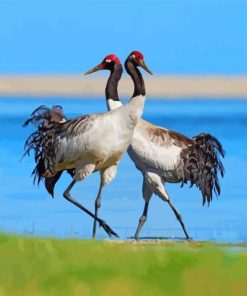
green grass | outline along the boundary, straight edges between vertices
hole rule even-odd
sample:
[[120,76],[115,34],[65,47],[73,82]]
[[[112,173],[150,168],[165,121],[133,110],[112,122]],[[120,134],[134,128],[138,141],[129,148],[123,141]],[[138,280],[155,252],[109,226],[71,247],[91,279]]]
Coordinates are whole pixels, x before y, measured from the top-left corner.
[[57,295],[107,295],[125,296],[138,295],[180,295],[208,295],[247,295],[247,252],[240,246],[221,245],[181,242],[152,243],[120,242],[81,240],[72,239],[68,240],[32,238],[0,235],[0,296],[7,295]]

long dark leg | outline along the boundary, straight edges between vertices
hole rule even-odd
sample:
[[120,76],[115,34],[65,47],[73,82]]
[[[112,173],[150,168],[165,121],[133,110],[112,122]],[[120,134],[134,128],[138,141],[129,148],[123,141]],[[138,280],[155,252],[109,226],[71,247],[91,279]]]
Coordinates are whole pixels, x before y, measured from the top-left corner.
[[105,231],[106,231],[109,236],[113,235],[117,237],[119,236],[106,224],[106,222],[101,219],[97,217],[83,206],[78,202],[71,197],[70,192],[70,191],[75,184],[77,182],[73,180],[70,184],[66,190],[65,190],[63,195],[65,199],[72,203],[93,218],[97,221],[98,221],[100,226],[102,226]]
[[[102,178],[101,179],[100,186],[95,202],[95,216],[98,217],[98,210],[101,206],[101,195],[103,187]],[[93,232],[92,237],[95,238],[96,234],[97,223],[96,219],[94,219],[93,230]]]
[[139,234],[147,218],[147,214],[148,210],[149,201],[147,202],[145,202],[144,210],[142,216],[140,217],[138,226],[136,232],[134,236],[135,240],[137,240],[139,236]]
[[184,224],[182,218],[181,214],[179,213],[171,202],[170,199],[167,201],[170,206],[172,209],[183,230],[186,237],[186,239],[188,239],[189,241],[190,238],[188,234]]

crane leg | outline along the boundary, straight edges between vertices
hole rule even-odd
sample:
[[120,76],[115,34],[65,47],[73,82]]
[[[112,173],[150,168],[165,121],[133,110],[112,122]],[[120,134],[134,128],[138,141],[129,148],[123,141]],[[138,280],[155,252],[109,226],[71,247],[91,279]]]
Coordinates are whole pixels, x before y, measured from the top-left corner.
[[[102,192],[104,185],[109,183],[115,178],[117,169],[117,163],[100,171],[100,176],[101,178],[99,190],[95,201],[95,217],[97,218],[98,216],[98,211],[101,206],[101,200]],[[95,238],[96,234],[97,224],[97,219],[95,219],[94,218],[93,231],[92,237]]]
[[153,192],[148,185],[145,179],[145,174],[143,177],[142,194],[145,201],[145,203],[143,213],[139,220],[139,223],[135,234],[134,237],[135,240],[138,240],[139,235],[142,228],[145,222],[146,222],[148,209],[149,203],[150,200],[153,193]]
[[140,217],[138,226],[135,234],[134,237],[135,240],[138,240],[139,234],[147,218],[147,215],[149,202],[148,200],[147,202],[145,202],[144,210],[142,216]]
[[164,184],[164,182],[161,177],[157,174],[152,172],[146,172],[145,176],[146,182],[151,189],[152,189],[155,194],[159,196],[162,200],[168,202],[169,205],[173,211],[182,228],[184,233],[186,237],[186,239],[190,239],[182,219],[182,217],[170,200],[170,198],[167,192],[166,191]]
[[[100,187],[95,201],[95,216],[98,217],[98,210],[101,206],[101,195],[103,187],[103,184],[101,179]],[[95,238],[96,234],[97,223],[96,219],[94,219],[93,230],[93,232],[92,237]]]
[[171,202],[170,199],[167,201],[170,206],[172,209],[175,215],[181,226],[186,237],[186,239],[188,239],[189,241],[190,238],[188,234],[184,224],[183,221],[181,214],[179,213]]
[[106,224],[106,222],[101,219],[97,217],[87,209],[78,202],[72,198],[71,194],[70,196],[70,191],[77,181],[73,180],[64,192],[63,194],[64,198],[68,200],[68,201],[72,203],[86,213],[93,218],[98,222],[99,222],[99,225],[103,227],[103,228],[109,236],[113,235],[117,237],[119,236]]

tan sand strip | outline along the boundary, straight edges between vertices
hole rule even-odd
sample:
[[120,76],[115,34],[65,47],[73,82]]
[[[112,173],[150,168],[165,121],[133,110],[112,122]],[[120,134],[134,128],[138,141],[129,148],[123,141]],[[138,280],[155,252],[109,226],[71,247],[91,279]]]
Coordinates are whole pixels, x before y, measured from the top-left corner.
[[[167,75],[157,76],[145,76],[146,88],[149,97],[160,98],[174,98],[178,99],[185,98],[196,98],[200,97],[211,98],[247,98],[247,76],[214,76],[210,75],[200,76],[192,76],[186,75],[182,76],[172,75]],[[81,75],[49,75],[21,76],[0,76],[0,96],[24,96],[28,97],[37,96],[49,96],[72,97],[100,97],[104,96],[104,90],[107,76],[99,76],[89,77]],[[133,86],[129,77],[124,75],[119,85],[119,90],[120,96],[128,98],[132,94]]]

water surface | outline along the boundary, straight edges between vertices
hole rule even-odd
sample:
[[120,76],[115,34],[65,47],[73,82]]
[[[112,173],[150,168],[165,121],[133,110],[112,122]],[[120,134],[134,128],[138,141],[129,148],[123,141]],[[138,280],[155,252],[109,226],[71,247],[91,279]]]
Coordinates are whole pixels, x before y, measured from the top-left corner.
[[[190,137],[203,132],[210,132],[221,141],[226,152],[226,157],[224,161],[226,172],[225,178],[221,181],[222,193],[219,199],[215,198],[210,206],[202,206],[201,194],[197,188],[186,186],[182,188],[177,184],[168,184],[167,188],[173,202],[181,213],[190,234],[195,240],[210,240],[234,242],[239,241],[247,241],[247,224],[246,220],[247,204],[247,183],[245,176],[247,164],[247,101],[235,100],[198,100],[181,101],[161,100],[148,100],[145,107],[144,118],[152,123],[178,131]],[[77,237],[90,238],[92,229],[92,219],[62,198],[62,193],[71,180],[65,173],[56,188],[54,200],[47,194],[42,183],[39,187],[33,185],[30,175],[34,166],[33,158],[26,158],[20,162],[23,151],[23,144],[28,135],[33,131],[32,127],[22,128],[22,124],[32,111],[41,104],[53,105],[58,104],[63,105],[67,117],[74,117],[80,114],[102,112],[106,110],[104,99],[83,99],[85,100],[51,98],[47,99],[0,98],[0,183],[1,187],[0,196],[0,229],[4,231],[23,234],[65,237]],[[103,195],[100,216],[123,238],[133,235],[144,206],[141,191],[142,177],[126,154],[119,166],[117,177],[111,184],[106,186]],[[183,237],[179,224],[166,203],[154,195],[150,203],[148,218],[142,232],[142,236],[156,236]],[[99,183],[99,176],[97,172],[84,181],[78,183],[72,191],[73,196],[89,209],[93,211]],[[98,232],[98,238],[107,237],[101,228]]]

